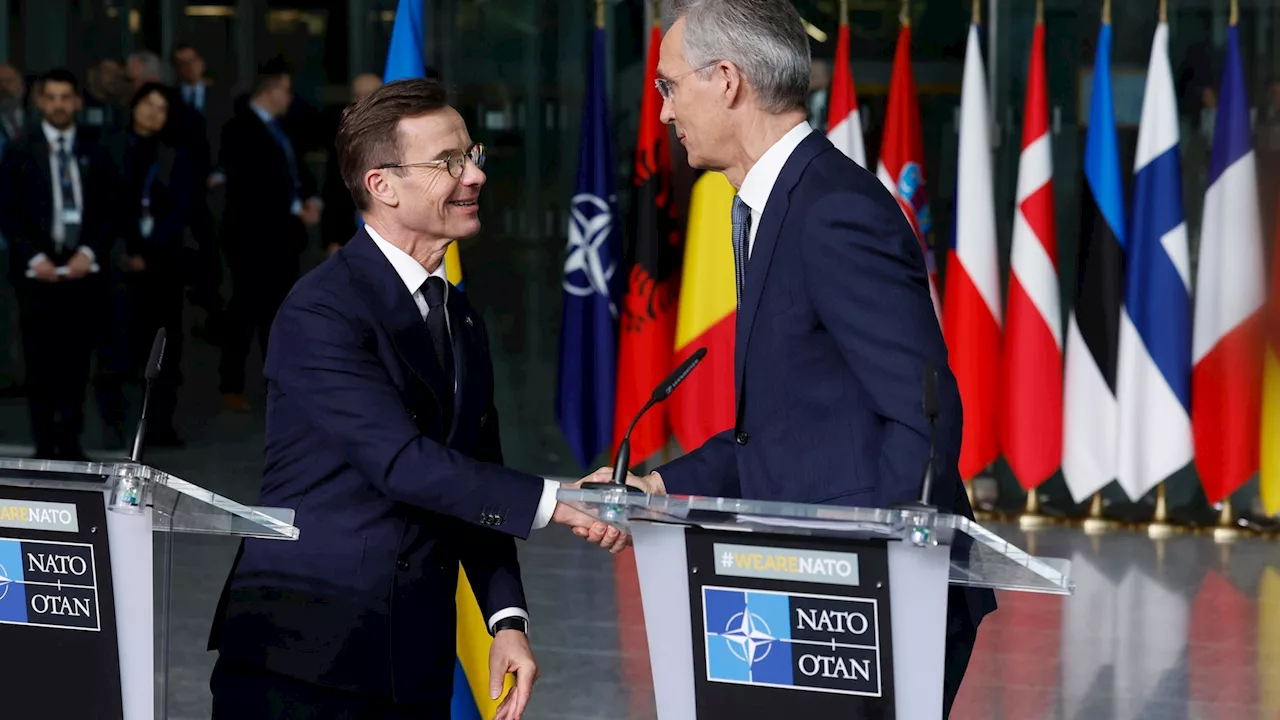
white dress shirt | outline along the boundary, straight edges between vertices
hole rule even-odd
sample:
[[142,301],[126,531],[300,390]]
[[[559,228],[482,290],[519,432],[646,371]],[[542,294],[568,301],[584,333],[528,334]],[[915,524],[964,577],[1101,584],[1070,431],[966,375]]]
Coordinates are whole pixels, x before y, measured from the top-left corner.
[[[434,272],[429,272],[415,259],[386,240],[370,225],[366,224],[365,228],[379,250],[384,254],[408,289],[425,322],[430,311],[421,289],[429,277],[437,277],[445,281],[445,295],[446,303],[451,287],[447,280],[445,263],[441,262]],[[531,529],[541,529],[548,525],[557,503],[556,497],[560,483],[544,478],[544,487]],[[507,617],[517,616],[529,621],[529,616],[523,609],[512,607],[498,611],[488,619],[487,625],[491,629],[496,622]],[[451,328],[446,313],[446,325],[452,342]],[[457,376],[455,372],[455,394],[457,391]]]
[[795,149],[813,131],[808,121],[801,121],[765,152],[746,175],[737,194],[751,210],[751,224],[749,229],[748,258],[750,257],[757,231],[767,202],[779,175]]
[[[46,121],[42,121],[41,126],[49,147],[50,170],[53,200],[53,215],[51,227],[51,235],[56,247],[61,247],[65,239],[65,227],[63,221],[63,210],[64,202],[59,174],[59,139],[65,139],[65,146],[70,158],[70,173],[73,189],[75,206],[81,210],[83,220],[84,205],[83,200],[83,190],[77,157],[74,152],[76,133],[75,125],[62,132]],[[48,258],[44,253],[38,253],[29,262],[28,266],[33,268]],[[95,255],[91,249],[83,245],[77,250],[87,256],[92,263],[95,259]]]

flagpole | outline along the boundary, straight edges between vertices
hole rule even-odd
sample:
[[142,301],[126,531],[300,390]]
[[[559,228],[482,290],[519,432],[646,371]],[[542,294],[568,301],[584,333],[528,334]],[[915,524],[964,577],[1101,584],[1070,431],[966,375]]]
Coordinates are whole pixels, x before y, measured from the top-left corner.
[[1037,488],[1033,487],[1027,491],[1025,508],[1019,518],[1019,525],[1022,530],[1031,531],[1040,529],[1050,524],[1050,519],[1042,513]]
[[606,27],[605,20],[605,5],[604,0],[596,0],[596,29],[603,29]]
[[840,18],[839,25],[844,26],[848,25],[848,0],[840,0],[839,9],[839,16]]
[[1229,25],[1233,26],[1238,25],[1239,13],[1238,0],[1231,0],[1230,5]]
[[1035,22],[1039,25],[1044,23],[1044,0],[1037,0],[1036,11],[1036,18]]
[[1102,24],[1107,25],[1111,25],[1111,0],[1104,0],[1102,12]]
[[1104,534],[1110,530],[1112,525],[1111,521],[1103,516],[1102,510],[1103,506],[1100,491],[1094,493],[1091,500],[1089,514],[1083,522],[1083,530],[1086,535],[1099,535]]
[[662,0],[652,0],[651,4],[653,20],[653,27],[662,28]]
[[1168,23],[1167,16],[1167,0],[1160,0],[1159,7],[1159,22],[1163,24]]
[[900,24],[904,27],[910,27],[910,0],[902,0],[902,3],[900,13]]
[[972,5],[972,11],[971,22],[975,25],[981,25],[981,0],[973,0]]

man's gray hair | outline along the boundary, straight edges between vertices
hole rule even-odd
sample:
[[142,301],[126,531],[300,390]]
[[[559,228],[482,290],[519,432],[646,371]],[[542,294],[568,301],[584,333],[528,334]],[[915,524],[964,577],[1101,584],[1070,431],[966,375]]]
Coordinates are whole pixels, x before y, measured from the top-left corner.
[[803,23],[793,3],[788,0],[672,0],[668,15],[668,27],[681,17],[685,19],[683,51],[689,65],[696,69],[722,61],[730,62],[739,67],[759,96],[762,109],[773,114],[804,107],[810,85],[811,53]]
[[149,78],[164,79],[164,71],[162,63],[159,57],[156,53],[146,50],[131,52],[126,59],[129,61],[136,61],[142,66],[144,74]]

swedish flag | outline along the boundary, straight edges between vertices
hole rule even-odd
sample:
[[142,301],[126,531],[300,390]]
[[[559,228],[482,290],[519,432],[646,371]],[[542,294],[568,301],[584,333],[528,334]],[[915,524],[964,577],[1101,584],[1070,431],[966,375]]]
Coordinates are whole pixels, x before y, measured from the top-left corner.
[[[493,720],[498,703],[488,697],[488,655],[491,642],[486,623],[461,566],[456,594],[457,616],[457,656],[451,712],[452,720]],[[384,72],[384,82],[425,76],[423,6],[422,0],[399,0]],[[449,246],[446,256],[446,270],[449,283],[462,287],[463,277],[457,243]],[[511,681],[507,678],[504,693],[510,689]]]

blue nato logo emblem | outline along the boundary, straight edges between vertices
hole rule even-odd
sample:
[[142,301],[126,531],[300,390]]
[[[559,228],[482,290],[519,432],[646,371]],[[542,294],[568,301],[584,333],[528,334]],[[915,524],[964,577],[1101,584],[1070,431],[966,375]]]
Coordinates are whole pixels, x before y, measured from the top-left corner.
[[18,541],[0,539],[0,623],[27,623],[27,616],[25,592],[23,588],[23,577],[21,547]]
[[791,686],[793,659],[790,645],[789,600],[786,595],[721,588],[703,587],[708,680],[724,682]]
[[877,627],[878,607],[875,599],[706,586],[702,588],[707,681],[779,688],[803,691],[881,697],[883,691],[880,674],[881,644]]

